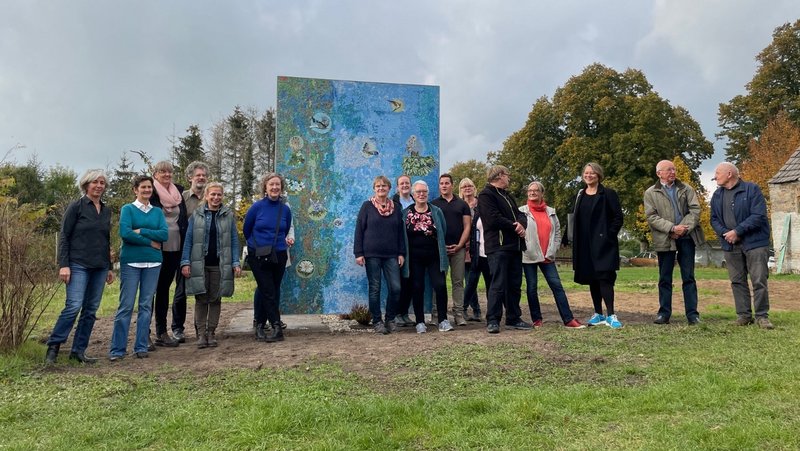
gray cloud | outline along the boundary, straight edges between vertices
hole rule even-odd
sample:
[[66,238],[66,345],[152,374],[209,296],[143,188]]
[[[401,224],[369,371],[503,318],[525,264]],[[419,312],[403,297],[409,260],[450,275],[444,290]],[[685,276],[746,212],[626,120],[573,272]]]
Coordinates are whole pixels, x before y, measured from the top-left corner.
[[206,129],[238,105],[264,108],[275,105],[275,79],[279,75],[441,85],[441,165],[445,169],[460,159],[484,159],[487,151],[499,149],[508,135],[522,126],[535,99],[548,95],[589,64],[599,62],[621,70],[630,67],[641,69],[662,96],[688,109],[713,141],[718,104],[741,92],[755,71],[754,55],[770,42],[772,29],[795,18],[797,7],[790,1],[772,1],[768,8],[755,0],[694,2],[687,0],[640,2],[413,1],[401,2],[338,1],[252,2],[171,1],[167,2],[33,1],[6,1],[0,24],[0,151],[21,143],[28,147],[14,154],[19,162],[34,150],[45,164],[63,163],[78,170],[114,163],[126,149],[144,149],[159,158],[167,156],[170,134],[180,135],[193,122]]

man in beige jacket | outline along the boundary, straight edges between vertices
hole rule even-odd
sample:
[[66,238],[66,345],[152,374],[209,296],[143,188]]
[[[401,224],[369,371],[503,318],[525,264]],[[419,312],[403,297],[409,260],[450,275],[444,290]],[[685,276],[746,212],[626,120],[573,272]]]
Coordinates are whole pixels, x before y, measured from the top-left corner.
[[676,179],[675,165],[669,160],[661,160],[656,167],[656,173],[659,178],[658,182],[646,190],[644,196],[645,215],[652,234],[653,246],[658,255],[659,275],[659,308],[654,324],[668,324],[672,313],[672,280],[676,257],[680,268],[686,316],[689,325],[696,325],[700,321],[697,309],[698,299],[694,270],[695,248],[705,241],[699,220],[700,208],[696,192],[693,188]]

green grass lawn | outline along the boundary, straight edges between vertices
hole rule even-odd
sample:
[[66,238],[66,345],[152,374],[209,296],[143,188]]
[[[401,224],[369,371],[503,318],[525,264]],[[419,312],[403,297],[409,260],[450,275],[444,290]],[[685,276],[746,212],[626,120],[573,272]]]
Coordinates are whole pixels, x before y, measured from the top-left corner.
[[[529,333],[521,345],[504,342],[501,334],[495,344],[455,343],[418,356],[391,360],[377,377],[349,373],[333,362],[312,361],[298,369],[232,369],[204,376],[115,373],[98,376],[85,371],[42,371],[43,345],[31,342],[14,355],[0,356],[0,449],[453,449],[575,449],[598,448],[656,449],[800,449],[800,367],[796,354],[800,340],[800,312],[777,312],[771,315],[778,328],[771,331],[729,325],[735,315],[732,308],[716,307],[698,327],[635,325],[614,332],[609,329],[573,331],[552,327]],[[620,273],[620,286],[654,281],[653,268],[624,268]],[[698,271],[698,278],[726,278],[723,270]],[[114,312],[110,292],[103,304],[107,314]]]

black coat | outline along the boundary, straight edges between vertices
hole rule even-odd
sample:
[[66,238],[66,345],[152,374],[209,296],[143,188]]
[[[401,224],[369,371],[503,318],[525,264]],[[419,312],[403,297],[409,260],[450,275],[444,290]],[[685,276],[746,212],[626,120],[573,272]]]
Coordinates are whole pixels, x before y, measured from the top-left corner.
[[[584,217],[580,212],[581,203],[587,199],[583,189],[579,191],[575,205],[572,249],[573,255],[573,268],[575,272],[575,282],[585,284],[595,279],[599,273],[619,270],[619,250],[618,235],[622,227],[624,218],[617,193],[613,189],[607,188],[599,184],[595,204],[590,213],[589,218]],[[588,220],[590,232],[588,236],[580,231],[586,228],[584,222]],[[590,261],[582,261],[581,255],[589,257]]]
[[522,251],[526,249],[524,237],[520,237],[516,234],[514,222],[520,223],[523,228],[527,228],[527,216],[519,210],[515,200],[506,190],[487,184],[478,196],[478,206],[480,210],[482,223],[484,231],[484,248],[487,255],[499,251]]

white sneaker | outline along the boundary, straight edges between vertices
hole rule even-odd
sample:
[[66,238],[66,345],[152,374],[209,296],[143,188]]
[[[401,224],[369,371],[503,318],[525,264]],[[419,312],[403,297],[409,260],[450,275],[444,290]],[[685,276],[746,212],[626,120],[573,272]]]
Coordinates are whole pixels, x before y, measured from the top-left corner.
[[426,333],[427,331],[427,326],[423,323],[418,323],[416,326],[416,332],[419,334]]
[[426,313],[425,312],[424,317],[425,324],[436,324],[432,322],[432,314],[430,313]]
[[454,327],[450,324],[449,320],[445,319],[438,325],[439,331],[442,332],[452,331]]

